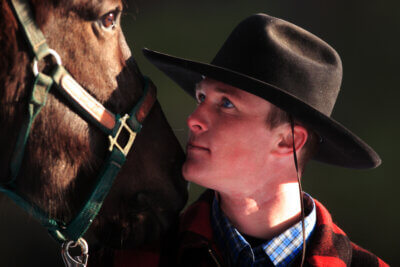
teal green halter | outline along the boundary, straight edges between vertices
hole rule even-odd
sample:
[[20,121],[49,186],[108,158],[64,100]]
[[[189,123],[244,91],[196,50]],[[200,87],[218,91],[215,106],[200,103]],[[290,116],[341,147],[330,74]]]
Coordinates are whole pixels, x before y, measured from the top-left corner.
[[[0,191],[7,195],[20,206],[37,218],[55,239],[61,242],[76,241],[86,232],[101,208],[103,202],[111,187],[114,180],[125,161],[137,134],[142,127],[142,123],[150,111],[155,101],[156,89],[149,79],[145,78],[144,92],[138,103],[134,106],[130,113],[123,116],[113,114],[87,93],[74,79],[62,65],[61,60],[57,53],[48,47],[44,36],[35,23],[28,1],[20,0],[11,0],[19,21],[23,28],[28,42],[34,55],[34,71],[35,79],[28,107],[28,113],[20,130],[11,162],[11,177],[9,182],[0,186]],[[106,160],[101,169],[98,179],[84,205],[74,219],[67,223],[52,218],[43,210],[15,192],[15,181],[18,175],[24,155],[25,148],[33,122],[46,102],[47,96],[51,88],[56,88],[84,119],[96,126],[107,135],[110,142],[109,153]],[[37,69],[37,62],[50,55],[56,58],[57,64],[53,69],[52,73],[48,74],[41,73]],[[123,130],[129,133],[129,141],[124,145],[118,144],[118,137]]]

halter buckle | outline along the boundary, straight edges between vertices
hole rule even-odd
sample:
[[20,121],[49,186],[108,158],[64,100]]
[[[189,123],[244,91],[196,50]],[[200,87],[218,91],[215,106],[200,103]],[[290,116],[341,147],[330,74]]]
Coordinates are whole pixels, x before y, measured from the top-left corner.
[[[114,138],[112,135],[107,136],[109,137],[110,144],[109,151],[112,151],[115,145],[123,154],[126,157],[132,146],[136,137],[137,133],[132,130],[127,124],[126,121],[130,118],[128,114],[126,114],[121,118],[119,119],[120,123],[119,127],[115,136]],[[129,138],[127,143],[123,146],[119,144],[118,145],[118,140],[119,136],[122,131],[122,129],[125,129],[129,134]]]

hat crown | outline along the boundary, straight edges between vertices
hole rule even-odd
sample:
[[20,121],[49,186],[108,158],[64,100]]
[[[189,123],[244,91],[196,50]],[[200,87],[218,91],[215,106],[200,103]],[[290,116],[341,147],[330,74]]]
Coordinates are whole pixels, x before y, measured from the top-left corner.
[[211,64],[232,70],[275,86],[297,98],[328,116],[331,114],[339,92],[342,78],[342,64],[339,56],[333,48],[319,38],[303,29],[289,22],[263,14],[257,14],[251,16],[240,23],[230,35],[214,59]]

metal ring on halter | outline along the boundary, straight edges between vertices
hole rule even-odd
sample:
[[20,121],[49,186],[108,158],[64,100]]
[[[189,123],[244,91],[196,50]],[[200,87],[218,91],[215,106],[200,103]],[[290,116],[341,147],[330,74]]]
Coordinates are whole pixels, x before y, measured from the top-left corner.
[[[47,53],[51,55],[56,59],[56,63],[59,65],[62,65],[61,57],[59,55],[55,50],[51,49],[48,49],[49,53]],[[39,74],[38,65],[38,61],[35,57],[33,61],[33,65],[32,67],[33,73],[35,77]]]
[[[74,241],[68,241],[63,243],[62,245],[62,249],[61,253],[65,264],[68,267],[83,267],[87,265],[88,255],[89,250],[87,242],[82,238],[79,238],[76,242]],[[79,256],[71,256],[68,249],[73,248],[77,246],[80,246],[81,251],[81,255]]]
[[80,246],[83,255],[84,254],[88,254],[89,251],[88,246],[88,245],[85,239],[81,238],[79,238],[76,242],[72,241],[67,242],[67,248],[71,247],[72,248],[79,246]]

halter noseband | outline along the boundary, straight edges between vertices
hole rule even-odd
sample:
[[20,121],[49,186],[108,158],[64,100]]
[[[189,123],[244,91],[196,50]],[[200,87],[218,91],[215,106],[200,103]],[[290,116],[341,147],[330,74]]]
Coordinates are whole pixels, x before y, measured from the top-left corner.
[[[149,113],[156,100],[156,88],[149,79],[146,77],[142,97],[129,113],[122,116],[111,112],[84,90],[62,65],[61,60],[57,53],[48,47],[45,37],[36,24],[28,2],[23,0],[10,0],[34,55],[33,71],[35,78],[30,100],[28,106],[28,113],[20,130],[10,165],[11,171],[11,180],[5,184],[0,186],[0,192],[3,192],[19,205],[41,222],[55,239],[61,242],[78,241],[90,226],[100,209],[104,200],[108,193],[114,180],[125,161],[137,134],[141,130],[143,121]],[[18,176],[24,155],[25,148],[33,122],[43,106],[45,106],[48,93],[52,87],[56,87],[70,105],[72,105],[85,120],[93,124],[108,136],[110,143],[108,156],[101,169],[100,174],[94,187],[83,206],[74,219],[67,223],[53,219],[44,211],[15,192],[15,180]],[[39,72],[37,68],[37,62],[50,55],[56,58],[57,63],[50,75]],[[123,130],[129,134],[128,142],[124,145],[118,144],[118,137]]]

